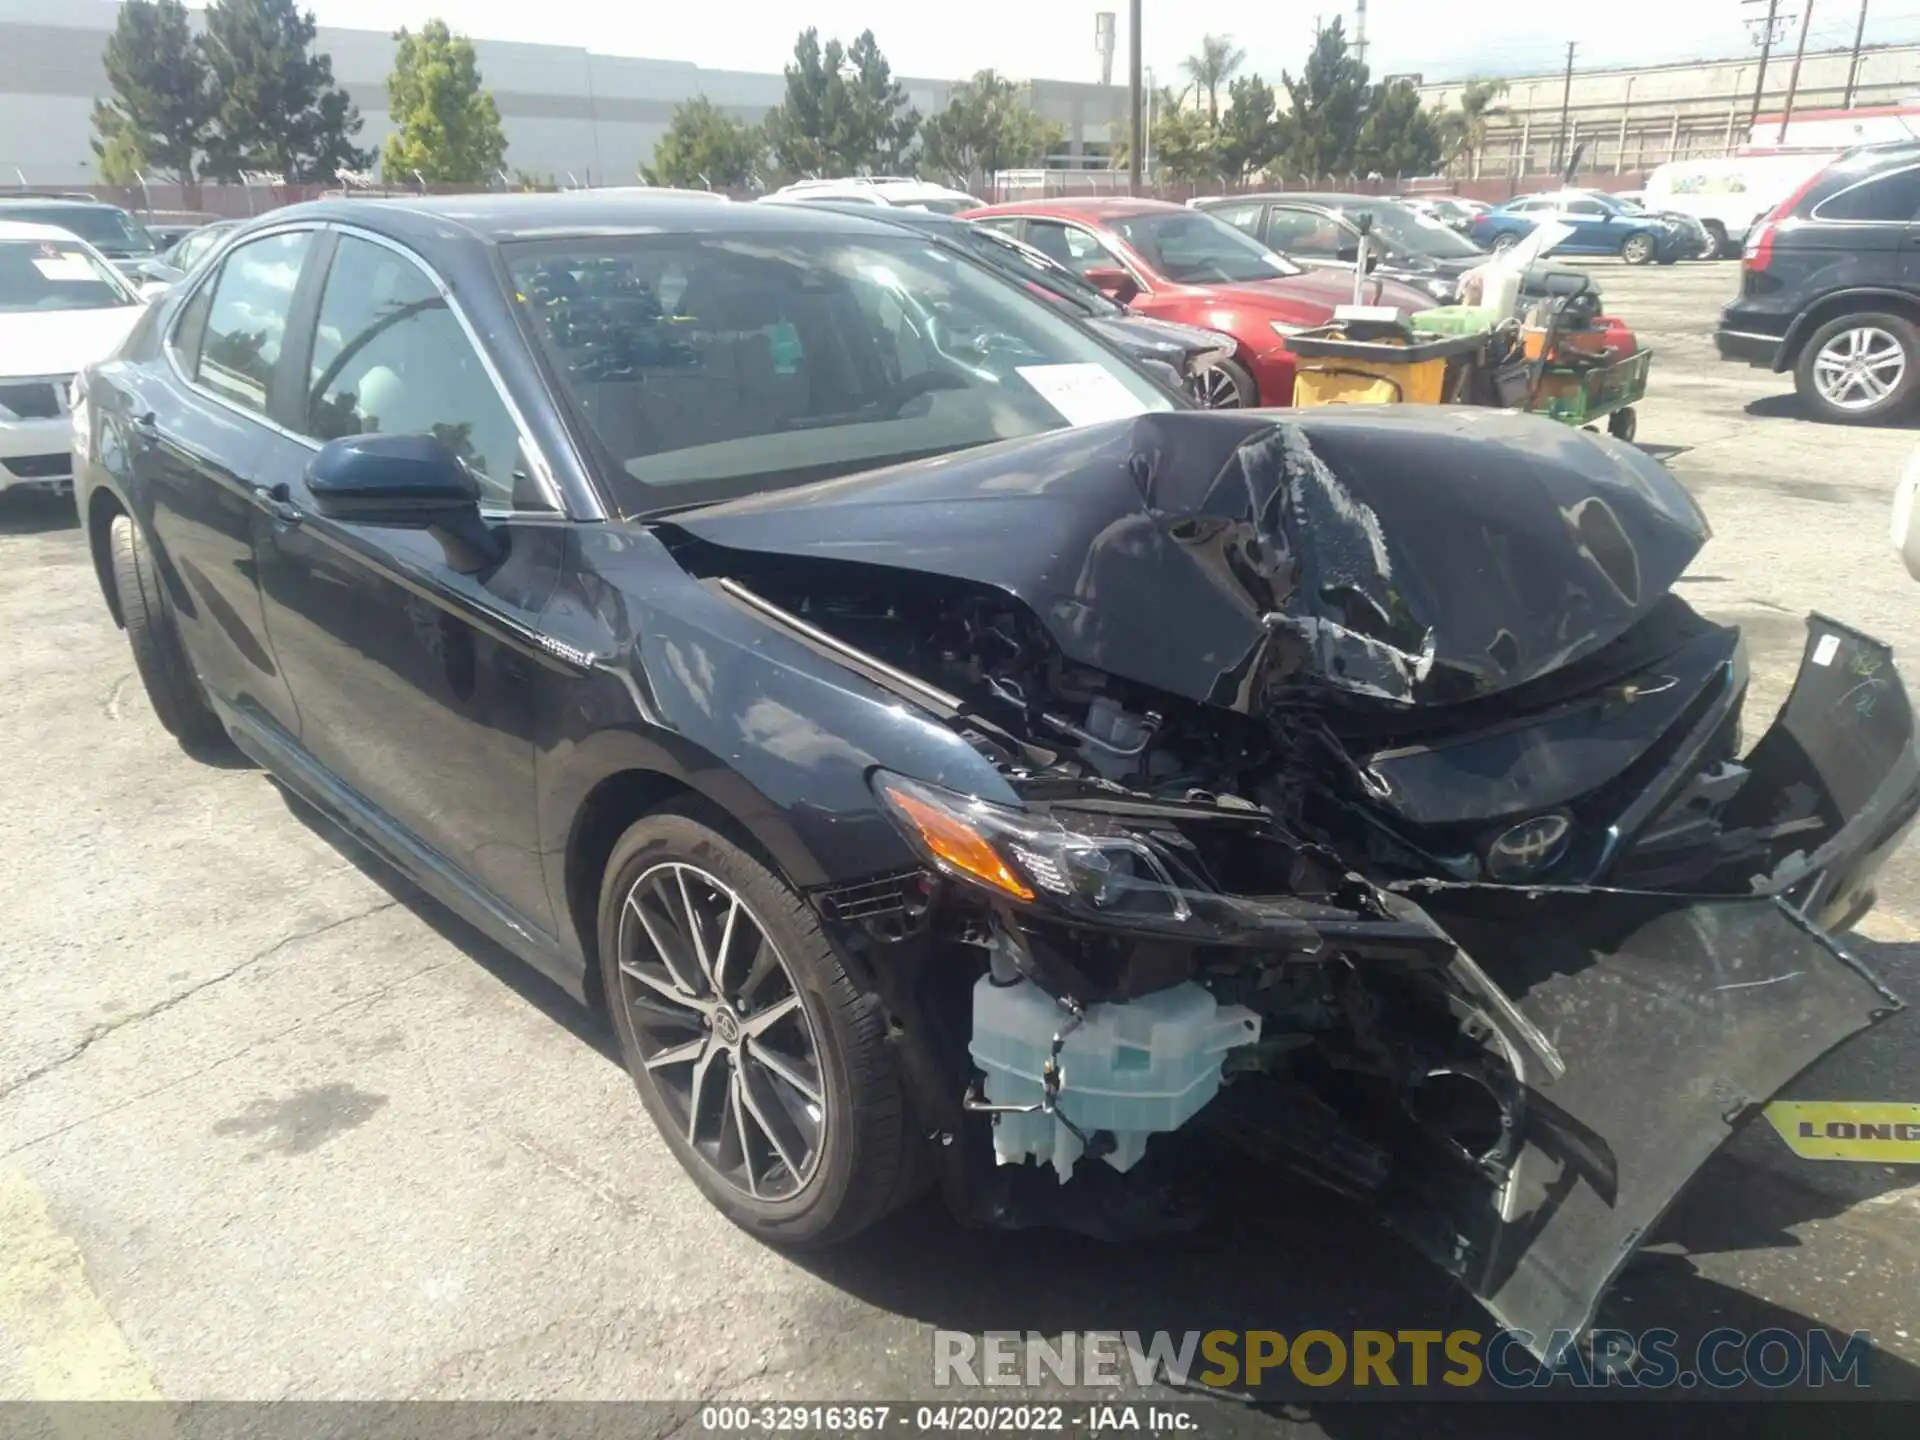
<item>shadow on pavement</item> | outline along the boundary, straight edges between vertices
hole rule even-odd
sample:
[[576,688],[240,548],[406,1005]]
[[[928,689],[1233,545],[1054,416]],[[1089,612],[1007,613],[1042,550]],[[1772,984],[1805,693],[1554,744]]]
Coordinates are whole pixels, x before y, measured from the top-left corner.
[[418,887],[377,852],[276,780],[274,784],[290,813],[423,922],[577,1040],[612,1063],[624,1067],[613,1032],[600,1013],[574,1000],[566,991]]
[[[1783,393],[1762,397],[1752,401],[1743,407],[1744,413],[1755,418],[1779,418],[1805,421],[1809,423],[1829,425],[1841,431],[1857,427],[1824,420],[1809,409],[1795,392],[1790,390]],[[1920,429],[1920,415],[1910,410],[1905,415],[1859,427],[1869,429]]]
[[72,494],[53,494],[38,490],[0,490],[0,534],[34,534],[77,528],[79,523]]

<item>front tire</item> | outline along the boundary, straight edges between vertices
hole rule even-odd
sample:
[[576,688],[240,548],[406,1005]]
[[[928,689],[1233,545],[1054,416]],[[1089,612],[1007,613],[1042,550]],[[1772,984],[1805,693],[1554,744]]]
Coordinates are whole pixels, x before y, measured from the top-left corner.
[[728,838],[689,816],[664,812],[638,821],[617,842],[605,870],[597,920],[601,976],[623,1057],[652,1120],[681,1164],[718,1210],[759,1239],[790,1246],[821,1247],[847,1240],[879,1220],[905,1198],[910,1180],[908,1115],[880,1003],[852,980],[810,907],[763,864]]
[[1653,237],[1644,233],[1638,233],[1629,236],[1623,241],[1620,252],[1623,259],[1628,265],[1645,265],[1651,263],[1657,256],[1659,247]]
[[1834,423],[1863,424],[1888,420],[1911,408],[1920,379],[1920,333],[1904,316],[1870,311],[1837,317],[1816,330],[1801,348],[1795,368],[1796,392],[1818,418]]
[[1713,249],[1703,258],[1712,259],[1726,258],[1734,252],[1725,226],[1720,221],[1710,220],[1702,222],[1713,244]]
[[1237,409],[1258,407],[1259,399],[1256,384],[1250,372],[1233,359],[1223,359],[1194,376],[1191,382],[1191,392],[1195,400],[1205,409]]
[[150,548],[130,516],[122,512],[112,517],[108,537],[110,564],[124,626],[137,669],[156,716],[163,728],[188,750],[219,748],[227,742],[224,728],[212,710],[185,651]]

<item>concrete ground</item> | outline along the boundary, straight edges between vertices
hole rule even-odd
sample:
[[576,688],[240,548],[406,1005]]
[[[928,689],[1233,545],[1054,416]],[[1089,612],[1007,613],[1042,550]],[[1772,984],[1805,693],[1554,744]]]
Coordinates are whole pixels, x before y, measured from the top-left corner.
[[[896,1398],[930,1394],[930,1331],[1485,1326],[1484,1316],[1362,1218],[1313,1197],[1267,1195],[1211,1230],[1178,1242],[1109,1247],[1047,1235],[967,1235],[930,1204],[900,1216],[852,1254],[789,1259],[737,1233],[703,1202],[654,1135],[604,1032],[561,994],[400,883],[252,770],[196,764],[162,734],[100,599],[69,507],[18,495],[0,502],[0,747],[12,760],[0,822],[0,1398]],[[1717,532],[1682,588],[1707,613],[1749,628],[1762,718],[1786,693],[1810,608],[1851,620],[1920,656],[1920,593],[1886,543],[1888,493],[1915,437],[1908,429],[1843,430],[1801,420],[1783,379],[1716,361],[1709,329],[1738,278],[1731,263],[1595,270],[1609,303],[1659,354],[1639,431],[1701,500]],[[1663,1228],[1659,1254],[1628,1269],[1613,1304],[1624,1323],[1699,1331],[1715,1323],[1872,1330],[1876,1389],[1920,1394],[1920,1328],[1911,1298],[1920,1249],[1920,1194],[1913,1169],[1801,1162],[1758,1126],[1710,1164]],[[1806,1095],[1920,1101],[1920,1052],[1910,1011],[1845,1049],[1799,1083]],[[1920,991],[1920,848],[1888,866],[1872,957],[1897,990]],[[1336,1403],[1275,1414],[1211,1403],[1207,1433],[1348,1433],[1385,1427]]]

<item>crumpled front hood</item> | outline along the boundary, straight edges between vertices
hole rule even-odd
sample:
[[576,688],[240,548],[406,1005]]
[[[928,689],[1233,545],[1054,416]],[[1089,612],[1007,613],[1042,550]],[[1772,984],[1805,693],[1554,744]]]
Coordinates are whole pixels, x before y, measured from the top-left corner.
[[707,543],[737,551],[916,571],[990,586],[1022,599],[1070,659],[1179,696],[1253,713],[1299,686],[1400,703],[1450,703],[1521,685],[1609,643],[1660,601],[1709,534],[1702,515],[1665,469],[1632,447],[1533,417],[1452,407],[1333,407],[1301,412],[1171,412],[1062,431],[686,512],[666,523]]

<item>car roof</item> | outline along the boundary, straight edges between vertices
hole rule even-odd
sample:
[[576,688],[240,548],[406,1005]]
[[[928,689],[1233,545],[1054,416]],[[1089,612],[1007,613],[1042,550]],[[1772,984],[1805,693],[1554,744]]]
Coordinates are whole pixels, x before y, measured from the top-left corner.
[[124,212],[121,207],[110,202],[96,199],[83,199],[71,197],[44,197],[0,195],[0,215],[11,209],[32,209],[38,211],[66,209],[78,210],[95,209],[107,209]]
[[1187,208],[1170,202],[1141,197],[1117,196],[1069,196],[983,206],[968,215],[1037,215],[1087,219],[1119,218],[1143,214],[1179,212]]
[[352,224],[410,245],[424,253],[518,241],[614,234],[673,233],[731,234],[807,233],[855,235],[898,234],[898,227],[822,206],[724,204],[702,197],[659,195],[640,189],[607,192],[485,193],[450,196],[324,199],[272,210],[248,225],[263,228],[300,221]]
[[1388,204],[1404,204],[1398,198],[1390,196],[1340,193],[1269,191],[1229,197],[1210,197],[1204,202],[1207,207],[1230,204],[1236,201],[1268,203],[1281,202],[1293,202],[1340,208]]
[[11,241],[56,241],[64,243],[85,242],[71,232],[57,226],[42,223],[6,220],[0,212],[0,240]]

